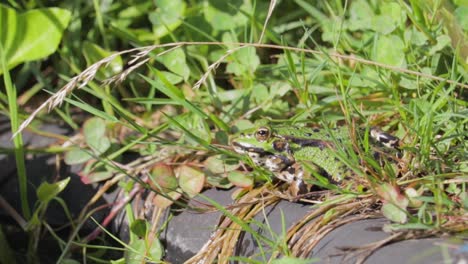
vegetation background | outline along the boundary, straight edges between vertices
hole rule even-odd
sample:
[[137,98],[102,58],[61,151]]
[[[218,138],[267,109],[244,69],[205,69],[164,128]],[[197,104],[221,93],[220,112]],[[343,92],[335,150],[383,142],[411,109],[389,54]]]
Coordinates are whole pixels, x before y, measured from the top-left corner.
[[[53,236],[61,252],[53,261],[73,263],[86,259],[92,262],[108,262],[108,251],[120,251],[110,245],[119,238],[103,232],[98,243],[94,240],[104,228],[89,235],[79,234],[80,227],[93,213],[93,200],[73,219],[59,192],[70,187],[68,175],[44,175],[43,184],[31,186],[25,161],[26,154],[58,154],[56,159],[70,165],[83,165],[80,175],[82,183],[98,184],[97,197],[116,184],[127,197],[114,208],[126,210],[132,230],[131,242],[121,244],[124,255],[116,263],[164,260],[164,248],[157,236],[164,228],[158,221],[138,220],[128,203],[143,188],[149,189],[155,212],[175,204],[181,206],[205,188],[239,188],[237,199],[253,200],[261,191],[254,186],[256,182],[271,182],[271,175],[229,150],[229,136],[253,125],[262,118],[278,124],[313,124],[325,127],[344,125],[350,128],[379,126],[401,138],[405,153],[400,166],[380,166],[366,151],[347,158],[346,162],[356,174],[356,180],[343,188],[320,178],[315,183],[330,191],[329,204],[335,204],[336,214],[329,214],[321,223],[340,218],[346,211],[345,205],[370,196],[366,207],[378,206],[377,211],[393,222],[389,229],[407,234],[413,230],[436,236],[446,232],[458,237],[466,236],[468,218],[467,175],[467,136],[468,2],[464,0],[394,1],[361,0],[309,1],[217,0],[29,1],[6,0],[0,6],[0,72],[2,79],[0,94],[0,112],[10,123],[14,146],[0,148],[3,153],[15,156],[21,206],[19,216],[13,208],[7,210],[28,237],[23,249],[13,250],[4,232],[11,226],[3,223],[0,229],[0,258],[8,263],[35,262],[42,258],[36,254],[40,239]],[[58,236],[56,227],[49,225],[45,213],[50,202],[59,203],[70,220],[68,237]],[[58,139],[55,143],[43,149],[25,146],[20,131]],[[251,232],[246,212],[236,214],[223,210],[228,219],[246,232]],[[278,241],[267,241],[277,252],[272,256],[292,256],[285,263],[299,263],[292,247],[274,247]],[[74,131],[67,136],[42,131],[41,126],[47,123],[57,123]],[[34,204],[28,204],[28,189],[35,190]],[[135,153],[140,157],[127,163],[124,157]],[[240,166],[239,159],[252,166],[252,171]],[[219,253],[227,260],[233,251]],[[215,200],[211,205],[221,210]],[[280,242],[289,242],[286,235]],[[358,136],[357,141],[368,142]]]

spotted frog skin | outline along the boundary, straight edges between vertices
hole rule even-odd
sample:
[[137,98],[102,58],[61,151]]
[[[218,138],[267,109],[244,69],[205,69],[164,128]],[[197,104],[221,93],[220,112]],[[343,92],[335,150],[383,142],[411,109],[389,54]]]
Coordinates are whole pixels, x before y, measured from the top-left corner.
[[[275,177],[290,184],[290,193],[295,196],[306,191],[308,187],[305,180],[311,176],[311,167],[314,172],[331,178],[335,181],[340,181],[346,177],[351,176],[352,172],[338,157],[336,153],[338,145],[346,145],[350,146],[351,142],[349,134],[349,128],[345,127],[341,127],[333,129],[325,129],[304,127],[288,126],[267,126],[263,125],[252,129],[244,131],[237,136],[231,141],[231,145],[237,153],[249,156],[255,165],[262,167],[273,173]],[[369,130],[369,137],[371,143],[382,148],[394,149],[398,149],[399,139],[382,131],[376,127]],[[376,150],[374,157],[384,151]]]

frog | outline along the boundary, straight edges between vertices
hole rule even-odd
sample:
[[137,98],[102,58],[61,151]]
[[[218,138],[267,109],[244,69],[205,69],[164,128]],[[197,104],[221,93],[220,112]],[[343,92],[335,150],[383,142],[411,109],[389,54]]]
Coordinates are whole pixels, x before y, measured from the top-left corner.
[[[270,172],[278,179],[289,184],[289,193],[291,197],[296,197],[310,189],[309,181],[316,173],[329,178],[334,182],[340,182],[344,179],[353,176],[353,172],[337,154],[338,148],[352,146],[352,142],[349,128],[345,126],[337,127],[332,129],[315,127],[278,125],[269,125],[262,121],[260,125],[241,132],[230,141],[235,152],[249,157],[255,165],[263,168]],[[395,153],[400,151],[399,147],[400,143],[399,138],[383,131],[376,126],[369,129],[360,129],[361,136],[367,133],[373,148],[375,158],[379,160],[382,153],[389,153],[391,149]]]

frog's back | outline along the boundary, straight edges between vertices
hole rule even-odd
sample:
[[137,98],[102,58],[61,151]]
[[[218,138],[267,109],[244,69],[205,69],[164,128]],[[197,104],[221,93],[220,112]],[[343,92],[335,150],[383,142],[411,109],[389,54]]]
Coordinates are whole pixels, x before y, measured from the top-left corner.
[[336,149],[332,146],[326,146],[322,148],[316,147],[304,147],[296,150],[294,157],[295,156],[296,161],[301,162],[311,162],[324,171],[329,175],[324,176],[329,176],[335,180],[339,181],[343,179],[344,175],[347,175],[349,170],[345,164],[338,158]]
[[301,139],[310,139],[327,141],[331,142],[335,140],[339,140],[340,141],[349,138],[349,129],[346,127],[340,127],[328,129],[322,128],[317,128],[294,126],[276,126],[272,128],[274,135],[280,135],[286,137],[291,137]]

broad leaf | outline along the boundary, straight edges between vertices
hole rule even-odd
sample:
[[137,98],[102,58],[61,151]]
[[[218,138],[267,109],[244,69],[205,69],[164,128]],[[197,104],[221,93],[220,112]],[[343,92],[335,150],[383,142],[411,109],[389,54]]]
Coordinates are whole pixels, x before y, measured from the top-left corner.
[[[232,54],[227,58],[228,64],[225,72],[236,74],[234,75],[241,76],[247,74],[252,75],[260,64],[260,60],[258,56],[254,47],[243,47]],[[223,42],[230,43],[239,41],[229,33],[225,33],[222,38]],[[226,45],[231,49],[236,48],[234,45]]]
[[380,36],[377,41],[375,47],[375,51],[373,55],[373,60],[382,63],[393,66],[401,67],[406,68],[406,60],[404,51],[405,47],[403,42],[399,36],[393,35],[386,35],[384,36]]
[[401,194],[399,188],[388,183],[384,183],[376,188],[378,194],[382,199],[384,204],[382,207],[382,212],[385,217],[392,221],[400,223],[405,223],[407,220],[407,216],[406,211],[409,201],[405,195]]
[[156,11],[149,13],[149,19],[153,26],[153,32],[156,38],[160,38],[166,35],[171,32],[175,29],[182,24],[182,23],[186,8],[186,3],[181,0],[154,0],[155,3],[158,8]]
[[407,215],[406,215],[405,211],[393,204],[389,203],[385,203],[382,207],[382,212],[385,217],[390,220],[394,222],[401,223],[406,223],[407,219]]
[[307,259],[285,256],[271,261],[271,264],[308,264],[321,262],[319,258],[315,258]]
[[349,13],[350,13],[350,18],[348,22],[348,26],[350,30],[355,31],[369,29],[372,27],[371,21],[374,16],[374,13],[368,2],[364,0],[357,0],[351,2]]
[[162,209],[164,209],[168,207],[174,203],[174,201],[178,200],[182,195],[180,191],[175,191],[173,192],[166,193],[163,195],[159,194],[154,197],[152,201],[154,205]]
[[206,169],[215,174],[221,174],[225,173],[229,171],[232,171],[239,167],[239,163],[237,160],[229,159],[227,156],[223,155],[214,155],[216,156],[211,156],[205,160],[204,164]]
[[248,21],[248,17],[243,13],[239,11],[242,10],[246,13],[250,13],[252,8],[250,2],[245,0],[234,1],[230,1],[227,5],[225,1],[214,0],[216,1],[206,1],[206,4],[204,6],[204,16],[207,22],[216,30],[220,31],[233,29],[239,26],[245,25]]
[[[19,14],[13,9],[0,4],[0,40],[5,51],[7,66],[10,69],[23,62],[32,61],[46,57],[56,51],[64,31],[68,25],[72,14],[67,10],[56,8],[44,8],[32,10]],[[0,74],[3,72],[0,68]]]
[[111,145],[109,138],[105,136],[106,130],[106,124],[103,119],[97,118],[91,118],[84,123],[84,132],[85,140],[88,145],[95,153],[95,154],[99,155],[105,152]]
[[391,32],[396,28],[404,24],[406,17],[406,13],[401,8],[400,4],[393,2],[384,2],[380,7],[380,15],[374,17],[372,21],[372,27],[374,30],[383,34],[387,34]]
[[89,184],[98,182],[106,180],[114,176],[114,172],[106,170],[102,170],[104,171],[99,171],[87,173],[82,173],[84,172],[79,173],[81,180],[84,184]]
[[152,169],[150,175],[150,179],[149,183],[150,185],[154,190],[161,191],[165,192],[175,190],[178,186],[178,182],[173,171],[171,167],[167,165],[162,163],[157,163]]
[[248,187],[252,187],[254,182],[253,179],[253,177],[249,176],[246,174],[239,171],[232,171],[228,173],[228,178],[230,182],[239,187],[247,188]]
[[89,152],[78,148],[75,148],[65,153],[65,155],[64,160],[67,165],[71,165],[80,164],[85,162],[89,160],[93,157]]
[[126,263],[130,264],[151,263],[159,262],[163,255],[163,248],[160,242],[157,238],[153,238],[150,249],[147,246],[147,241],[144,239],[139,239],[132,241],[128,246],[132,249],[127,249],[126,254]]
[[37,192],[38,199],[42,202],[47,203],[54,198],[61,192],[63,191],[68,184],[70,180],[70,177],[68,177],[62,180],[51,184],[47,182],[44,182],[38,187]]
[[187,65],[186,61],[186,57],[184,52],[182,48],[178,48],[174,50],[159,57],[158,58],[159,61],[168,69],[172,72],[184,78],[184,80],[187,80],[189,76],[190,72],[190,70]]
[[191,197],[193,197],[199,193],[202,189],[204,184],[205,178],[205,177],[204,173],[194,168],[185,165],[180,167],[176,170],[176,174],[178,175],[179,180],[179,184],[182,190],[186,193]]
[[468,31],[468,5],[464,5],[466,6],[461,6],[456,9],[455,12],[455,16],[463,30]]
[[147,232],[147,223],[145,220],[141,219],[137,219],[131,223],[130,230],[137,236],[141,238],[141,237],[145,237],[145,236]]

